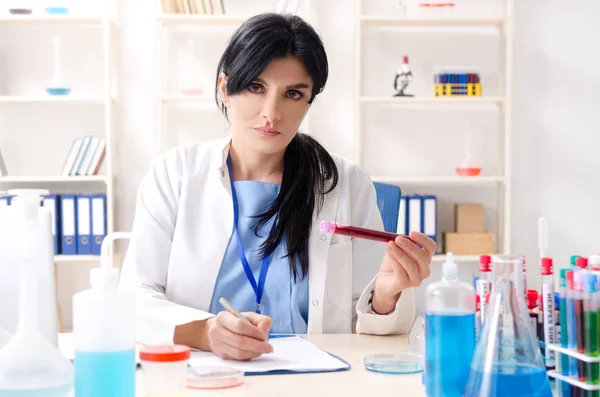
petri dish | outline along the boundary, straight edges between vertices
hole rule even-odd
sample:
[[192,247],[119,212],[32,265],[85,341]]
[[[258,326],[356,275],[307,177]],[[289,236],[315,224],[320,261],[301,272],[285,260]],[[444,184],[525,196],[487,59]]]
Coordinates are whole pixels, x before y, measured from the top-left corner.
[[189,367],[187,372],[186,387],[192,389],[222,389],[235,387],[241,385],[243,382],[244,372],[235,368],[215,366],[202,366],[198,367]]
[[421,372],[424,370],[423,357],[420,355],[412,353],[401,353],[397,354],[378,354],[366,356],[364,359],[364,365],[366,369],[375,372],[391,374],[413,374]]

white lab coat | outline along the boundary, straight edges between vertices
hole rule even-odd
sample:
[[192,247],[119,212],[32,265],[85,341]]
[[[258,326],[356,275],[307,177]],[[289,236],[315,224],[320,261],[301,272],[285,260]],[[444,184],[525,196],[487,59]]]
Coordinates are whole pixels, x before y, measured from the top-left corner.
[[[226,162],[230,138],[226,138],[170,150],[158,160],[139,188],[132,238],[122,269],[121,286],[135,289],[137,304],[137,333],[139,342],[148,344],[173,343],[174,327],[188,322],[205,319],[212,315],[208,312],[220,267],[232,232],[233,211],[229,177]],[[385,244],[362,239],[353,239],[320,231],[320,220],[326,220],[383,230],[382,220],[376,204],[376,194],[372,182],[354,163],[334,155],[339,172],[338,187],[325,196],[324,205],[320,213],[315,212],[309,242],[309,307],[307,333],[349,333],[354,332],[376,334],[406,333],[410,330],[415,314],[414,292],[411,288],[403,291],[394,311],[388,315],[377,315],[368,312],[368,302],[377,272],[385,252]]]

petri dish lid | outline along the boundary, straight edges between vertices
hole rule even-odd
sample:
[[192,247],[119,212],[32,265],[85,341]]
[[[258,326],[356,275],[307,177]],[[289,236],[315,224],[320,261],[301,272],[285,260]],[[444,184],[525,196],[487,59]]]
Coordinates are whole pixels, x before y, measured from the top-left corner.
[[424,361],[422,356],[414,353],[400,353],[396,354],[378,354],[366,356],[364,359],[364,365],[366,369],[375,372],[394,374],[413,374],[421,372],[424,370]]
[[220,389],[236,387],[243,383],[244,372],[240,370],[231,367],[217,366],[201,366],[197,367],[189,367],[187,373],[186,386],[191,389]]

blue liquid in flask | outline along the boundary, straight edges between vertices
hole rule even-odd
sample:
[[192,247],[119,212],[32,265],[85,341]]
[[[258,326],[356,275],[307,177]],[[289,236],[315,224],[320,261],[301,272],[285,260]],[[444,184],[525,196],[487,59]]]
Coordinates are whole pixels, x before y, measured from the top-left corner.
[[75,397],[83,396],[86,397],[131,397],[135,396],[135,373],[136,367],[135,350],[125,350],[127,351],[103,352],[86,352],[76,351],[75,356]]
[[[495,366],[492,374],[490,378],[491,387],[494,391],[492,396],[499,397],[552,397],[552,393],[546,378],[546,371],[533,365],[521,364],[502,364],[504,365]],[[475,375],[482,377],[485,375],[481,372],[476,370]],[[465,397],[474,397],[477,395],[465,394]]]
[[71,90],[70,88],[66,88],[57,87],[53,88],[46,88],[46,90],[49,95],[56,96],[65,96],[70,94]]
[[[426,314],[426,333],[428,337],[426,341],[426,360],[425,381],[428,397],[461,397],[467,382],[475,347],[475,314],[453,315]],[[455,343],[458,339],[462,343]]]

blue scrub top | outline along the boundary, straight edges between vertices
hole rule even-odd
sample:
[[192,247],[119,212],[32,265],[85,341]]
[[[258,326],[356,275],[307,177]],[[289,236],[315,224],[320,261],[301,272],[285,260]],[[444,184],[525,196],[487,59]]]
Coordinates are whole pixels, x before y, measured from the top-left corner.
[[[273,318],[273,325],[270,332],[275,334],[282,333],[304,334],[307,330],[308,312],[308,276],[295,282],[290,272],[288,259],[284,257],[286,253],[285,238],[283,238],[272,255],[272,260],[266,277],[261,304],[261,313]],[[271,229],[273,221],[272,219],[257,231],[253,227],[257,220],[254,216],[264,213],[268,207],[276,198],[281,186],[280,184],[252,181],[234,181],[239,208],[238,232],[250,266],[257,282],[259,278],[261,265],[260,247]],[[224,296],[231,304],[241,312],[256,312],[256,295],[247,277],[239,256],[235,235],[232,232],[221,266],[211,301],[210,312],[216,314],[224,309],[217,301]]]

